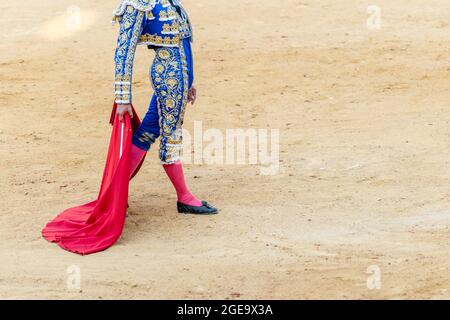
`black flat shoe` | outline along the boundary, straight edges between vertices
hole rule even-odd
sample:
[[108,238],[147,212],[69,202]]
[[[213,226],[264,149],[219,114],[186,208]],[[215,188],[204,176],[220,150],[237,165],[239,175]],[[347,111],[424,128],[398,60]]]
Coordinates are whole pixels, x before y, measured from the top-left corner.
[[206,201],[202,201],[202,206],[192,206],[177,202],[177,208],[179,213],[189,214],[204,215],[209,215],[216,214],[218,213],[218,209],[214,207],[207,202]]

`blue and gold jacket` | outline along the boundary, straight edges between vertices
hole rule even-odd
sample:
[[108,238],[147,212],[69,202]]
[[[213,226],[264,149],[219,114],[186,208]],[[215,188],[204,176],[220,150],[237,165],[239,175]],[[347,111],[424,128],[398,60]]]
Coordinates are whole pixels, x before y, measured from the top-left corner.
[[122,0],[119,6],[114,12],[114,16],[113,20],[120,22],[120,28],[115,55],[115,101],[119,104],[127,104],[131,103],[132,97],[132,72],[135,53],[137,45],[144,44],[153,47],[178,47],[183,39],[189,38],[192,39],[192,30],[188,15],[182,6],[180,0]]

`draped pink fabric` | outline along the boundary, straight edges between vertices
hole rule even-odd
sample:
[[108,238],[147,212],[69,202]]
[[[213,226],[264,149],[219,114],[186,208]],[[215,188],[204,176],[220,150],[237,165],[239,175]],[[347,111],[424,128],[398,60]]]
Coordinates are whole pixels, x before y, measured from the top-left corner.
[[[61,248],[78,254],[85,255],[98,252],[106,249],[113,245],[120,237],[124,227],[128,200],[128,192],[130,176],[130,157],[132,142],[132,133],[139,127],[140,120],[133,108],[134,117],[124,116],[123,122],[119,121],[119,117],[115,115],[116,105],[114,105],[110,120],[113,127],[100,190],[97,200],[86,204],[65,210],[45,226],[42,232],[43,237],[48,241],[57,243]],[[133,174],[133,176],[138,172],[140,165]]]

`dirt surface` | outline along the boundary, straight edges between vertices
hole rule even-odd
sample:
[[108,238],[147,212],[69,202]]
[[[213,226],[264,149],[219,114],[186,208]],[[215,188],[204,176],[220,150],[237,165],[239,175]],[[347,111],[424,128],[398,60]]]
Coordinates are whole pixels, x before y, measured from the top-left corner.
[[[61,210],[96,198],[111,128],[108,123],[113,96],[113,57],[118,27],[110,26],[111,13],[118,2],[110,0],[10,1],[0,0],[2,14],[0,42],[0,220],[0,298],[103,298],[222,298],[226,299],[401,298],[450,298],[449,107],[449,67],[450,2],[442,0],[376,1],[381,10],[381,28],[375,31],[367,26],[369,1],[293,0],[268,1],[244,0],[184,0],[195,28],[196,85],[200,96],[196,105],[188,107],[184,128],[193,130],[194,121],[201,121],[204,129],[259,128],[280,129],[280,173],[261,176],[259,165],[188,165],[185,172],[194,193],[221,208],[220,215],[212,217],[183,216],[176,213],[174,192],[159,163],[156,148],[151,152],[142,171],[131,186],[130,210],[123,236],[117,244],[103,253],[82,257],[66,252],[41,238],[40,229]],[[134,71],[134,103],[142,116],[146,111],[152,91],[147,72],[154,53],[141,46],[138,51]],[[67,23],[67,9],[74,4],[81,8],[81,27],[74,30]],[[66,284],[73,266],[81,268],[81,288],[75,290]],[[366,284],[380,273],[379,290]]]

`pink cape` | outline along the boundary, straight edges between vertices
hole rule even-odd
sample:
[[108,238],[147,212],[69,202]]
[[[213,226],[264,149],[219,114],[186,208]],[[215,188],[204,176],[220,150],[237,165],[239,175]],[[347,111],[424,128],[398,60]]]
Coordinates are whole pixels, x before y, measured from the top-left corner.
[[[116,107],[115,103],[111,115],[110,122],[113,126],[106,163],[99,194],[97,200],[83,205],[68,209],[59,214],[55,219],[48,223],[42,231],[43,237],[48,241],[57,243],[60,247],[68,251],[83,255],[94,253],[105,250],[114,244],[120,237],[124,227],[128,200],[128,193],[130,177],[132,134],[141,123],[133,107],[134,118],[130,118],[127,114],[121,122],[115,114]],[[140,165],[133,174],[133,176],[139,171]]]

